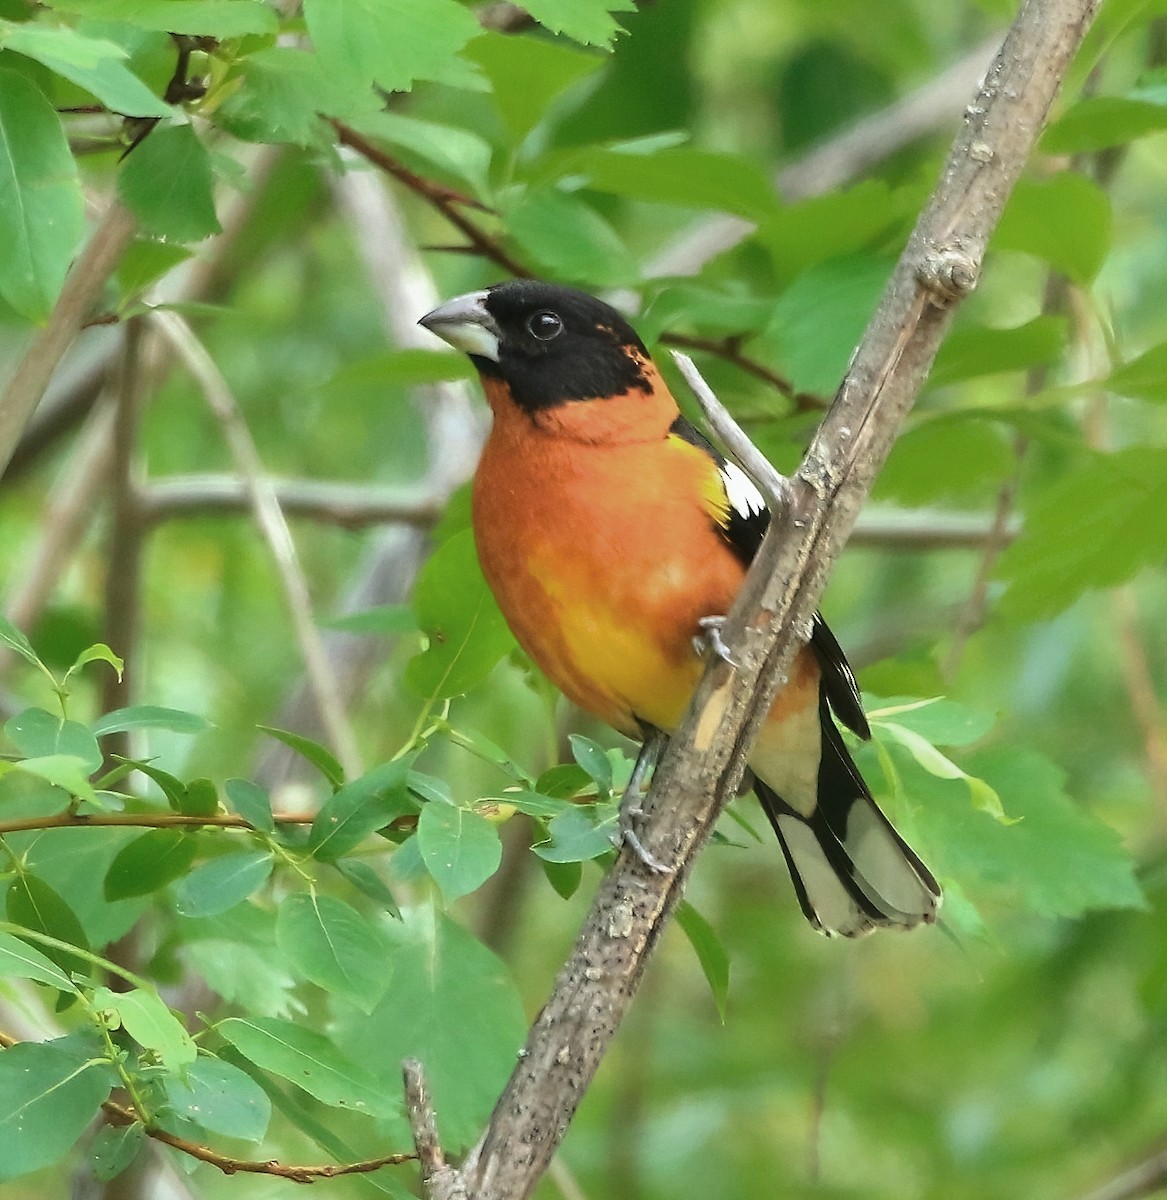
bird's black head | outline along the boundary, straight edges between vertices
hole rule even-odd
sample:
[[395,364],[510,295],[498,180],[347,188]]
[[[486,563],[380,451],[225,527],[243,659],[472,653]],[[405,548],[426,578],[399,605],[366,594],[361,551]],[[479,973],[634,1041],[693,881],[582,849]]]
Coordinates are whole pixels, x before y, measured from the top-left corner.
[[509,281],[453,299],[422,318],[419,323],[471,357],[481,374],[505,381],[516,404],[530,413],[567,402],[613,397],[637,389],[647,393],[652,389],[644,368],[649,355],[633,329],[614,308],[580,290],[529,280]]

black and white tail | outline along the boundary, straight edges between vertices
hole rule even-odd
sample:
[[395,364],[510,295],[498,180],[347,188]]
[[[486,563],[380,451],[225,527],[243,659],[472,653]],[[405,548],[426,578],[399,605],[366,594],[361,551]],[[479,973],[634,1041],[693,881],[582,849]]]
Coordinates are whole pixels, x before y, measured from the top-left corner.
[[822,735],[816,802],[808,813],[797,811],[761,779],[755,778],[755,791],[783,849],[801,907],[809,921],[824,934],[856,937],[881,927],[908,929],[935,920],[942,893],[933,875],[892,826],[873,799],[830,716],[824,691],[820,711]]

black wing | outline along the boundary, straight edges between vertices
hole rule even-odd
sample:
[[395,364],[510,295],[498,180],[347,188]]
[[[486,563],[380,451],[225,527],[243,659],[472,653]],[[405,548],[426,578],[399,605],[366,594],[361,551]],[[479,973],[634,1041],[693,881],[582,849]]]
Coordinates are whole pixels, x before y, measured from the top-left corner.
[[[728,542],[744,565],[748,566],[756,555],[770,522],[770,513],[760,491],[743,469],[723,456],[710,441],[684,417],[678,417],[669,428],[672,434],[701,449],[716,463],[726,493],[727,509],[725,518],[715,520],[716,528]],[[831,708],[840,721],[860,737],[866,739],[870,737],[870,729],[862,705],[859,689],[843,650],[820,614],[815,613],[810,644],[819,662],[825,693]]]

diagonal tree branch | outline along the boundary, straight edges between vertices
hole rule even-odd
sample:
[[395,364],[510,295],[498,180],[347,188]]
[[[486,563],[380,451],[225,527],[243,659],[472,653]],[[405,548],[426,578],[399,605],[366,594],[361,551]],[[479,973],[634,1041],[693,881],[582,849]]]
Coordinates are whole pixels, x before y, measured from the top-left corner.
[[457,1174],[471,1200],[525,1200],[545,1170],[643,977],[648,957],[680,896],[692,862],[742,777],[749,745],[806,634],[830,566],[855,523],[858,511],[931,365],[958,301],[975,286],[989,237],[1038,137],[1060,82],[1101,0],[1027,0],[968,111],[939,181],[897,265],[831,408],[794,478],[725,627],[724,636],[739,669],[718,658],[707,669],[684,721],[660,765],[645,804],[650,816],[643,838],[649,854],[672,867],[657,875],[626,850],[601,884],[579,938],[535,1024],[482,1138]]

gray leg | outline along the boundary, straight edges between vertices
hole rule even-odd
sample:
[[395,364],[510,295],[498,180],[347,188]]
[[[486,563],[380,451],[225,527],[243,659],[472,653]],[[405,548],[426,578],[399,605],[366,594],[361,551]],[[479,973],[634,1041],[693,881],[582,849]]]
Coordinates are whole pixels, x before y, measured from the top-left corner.
[[645,794],[645,780],[652,772],[668,740],[667,734],[654,727],[646,727],[645,737],[622,801],[619,816],[619,843],[631,850],[643,864],[656,873],[668,873],[670,868],[650,853],[639,839],[634,827],[634,819],[644,815],[638,804]]

